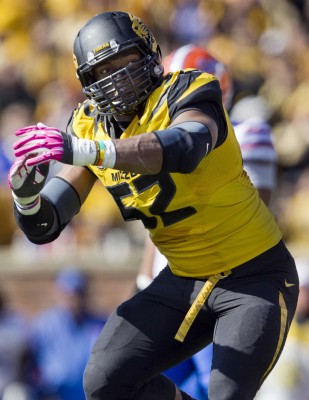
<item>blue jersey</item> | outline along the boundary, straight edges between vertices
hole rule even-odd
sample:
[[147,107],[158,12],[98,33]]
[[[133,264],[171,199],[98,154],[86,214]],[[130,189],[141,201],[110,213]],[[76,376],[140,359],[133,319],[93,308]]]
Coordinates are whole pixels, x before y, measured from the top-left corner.
[[85,315],[78,322],[67,309],[59,307],[54,307],[42,313],[34,322],[32,332],[32,339],[36,365],[38,370],[36,386],[42,394],[58,395],[60,400],[85,400],[85,397],[82,385],[83,375],[92,347],[98,336],[103,326],[105,321],[97,319],[89,315]]

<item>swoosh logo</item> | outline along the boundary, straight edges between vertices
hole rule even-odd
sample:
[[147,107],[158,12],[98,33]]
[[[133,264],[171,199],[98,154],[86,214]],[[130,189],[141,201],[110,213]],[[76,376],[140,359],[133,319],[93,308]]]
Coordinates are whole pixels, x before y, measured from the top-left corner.
[[285,285],[287,288],[290,287],[295,286],[295,284],[287,282],[286,278],[285,280]]

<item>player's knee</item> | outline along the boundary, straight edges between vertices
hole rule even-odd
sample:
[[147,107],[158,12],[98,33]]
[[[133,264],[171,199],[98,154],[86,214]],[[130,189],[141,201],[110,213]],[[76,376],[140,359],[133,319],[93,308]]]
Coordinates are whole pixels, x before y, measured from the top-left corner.
[[117,400],[121,398],[125,398],[126,393],[130,393],[131,399],[137,389],[128,382],[126,378],[127,374],[113,370],[99,363],[94,362],[90,360],[85,369],[83,379],[83,386],[86,398],[88,400],[100,399]]
[[87,400],[93,398],[94,398],[94,393],[95,393],[99,390],[104,390],[102,389],[106,384],[106,382],[104,378],[98,376],[98,372],[97,367],[96,367],[92,364],[88,363],[84,372],[83,381],[83,386],[85,394]]

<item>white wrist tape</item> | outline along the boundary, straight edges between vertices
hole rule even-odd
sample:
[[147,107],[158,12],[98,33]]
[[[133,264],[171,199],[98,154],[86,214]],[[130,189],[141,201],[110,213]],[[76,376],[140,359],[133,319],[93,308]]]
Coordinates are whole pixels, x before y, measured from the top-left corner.
[[73,157],[73,165],[79,166],[94,165],[97,157],[97,147],[95,141],[87,139],[79,139],[76,137],[72,137]]
[[104,168],[113,168],[115,164],[116,160],[116,152],[114,144],[111,140],[98,140],[100,141],[85,139],[79,139],[76,137],[72,137],[73,157],[73,165],[83,166],[90,165],[97,165]]
[[100,167],[105,168],[113,168],[115,164],[116,160],[116,151],[114,143],[110,140],[98,140],[97,142],[96,140],[97,148],[97,159],[96,159],[94,164]]
[[107,168],[113,168],[115,164],[116,160],[116,151],[115,146],[112,140],[104,140],[103,142],[105,147],[104,158],[104,160],[102,164],[102,167]]
[[32,215],[36,214],[39,210],[41,205],[41,199],[39,194],[29,197],[23,198],[17,197],[13,191],[12,193],[13,199],[17,209],[21,214],[26,215]]

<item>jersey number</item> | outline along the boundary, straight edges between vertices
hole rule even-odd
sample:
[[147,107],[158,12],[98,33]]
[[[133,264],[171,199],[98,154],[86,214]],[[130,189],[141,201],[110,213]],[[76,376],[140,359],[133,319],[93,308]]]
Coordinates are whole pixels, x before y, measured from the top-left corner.
[[172,211],[165,211],[176,193],[176,187],[170,175],[166,174],[163,175],[145,175],[137,177],[132,183],[137,193],[140,194],[147,190],[152,186],[158,184],[160,188],[159,192],[149,209],[150,213],[154,216],[148,216],[139,210],[133,207],[127,207],[123,204],[122,199],[133,194],[129,184],[124,182],[116,186],[108,187],[107,188],[114,198],[125,221],[140,219],[146,228],[153,229],[157,227],[159,217],[161,218],[164,226],[169,226],[191,216],[196,213],[196,209],[190,206]]

